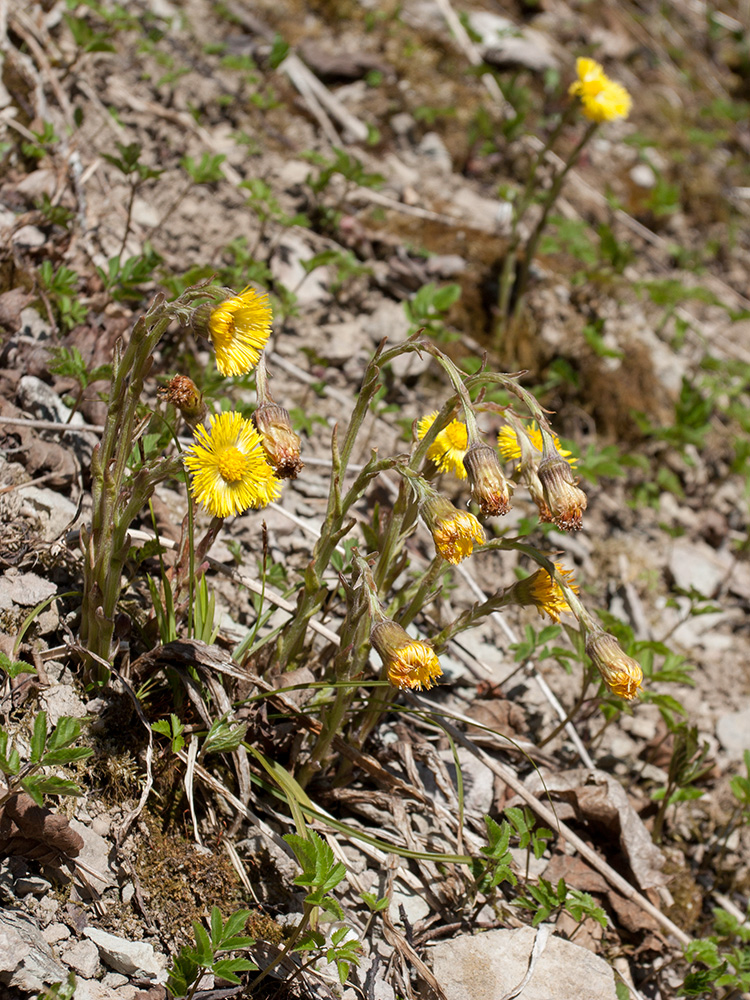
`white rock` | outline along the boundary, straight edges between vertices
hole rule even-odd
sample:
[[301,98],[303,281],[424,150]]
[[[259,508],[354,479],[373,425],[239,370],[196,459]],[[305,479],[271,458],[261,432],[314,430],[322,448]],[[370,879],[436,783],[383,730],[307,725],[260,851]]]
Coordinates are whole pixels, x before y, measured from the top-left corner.
[[447,175],[451,173],[453,168],[450,155],[442,139],[437,133],[429,132],[424,135],[417,148],[418,155],[428,162],[431,170]]
[[[475,935],[465,935],[437,944],[432,951],[433,971],[448,1000],[496,1000],[521,984],[527,972],[537,931],[527,926],[513,930],[498,929]],[[607,962],[582,947],[551,935],[520,996],[527,1000],[616,1000],[614,974]]]
[[408,922],[412,926],[430,914],[430,905],[425,899],[423,894],[417,892],[397,878],[394,882],[389,911],[390,916],[393,922],[401,925],[403,921],[400,913],[402,906]]
[[69,685],[59,684],[50,687],[41,693],[40,699],[43,708],[47,713],[47,723],[49,732],[53,729],[62,717],[82,718],[86,716],[85,705]]
[[57,590],[57,585],[33,573],[19,573],[15,568],[9,568],[0,579],[0,607],[9,608],[14,604],[23,607],[32,607],[52,596]]
[[151,978],[158,976],[162,968],[162,964],[159,960],[152,946],[145,942],[132,942],[99,929],[86,927],[83,933],[95,943],[104,962],[116,971],[132,976],[140,972]]
[[719,718],[716,724],[716,734],[724,749],[732,759],[742,760],[744,751],[750,748],[750,706],[737,712],[725,714]]
[[686,590],[693,588],[707,598],[716,596],[723,584],[730,577],[735,559],[730,553],[715,550],[703,541],[692,541],[686,537],[680,537],[673,540],[669,560],[669,570],[677,586]]
[[657,178],[653,169],[648,163],[637,163],[630,171],[629,176],[633,183],[638,187],[645,189],[651,189],[656,186]]
[[10,995],[15,996],[13,989],[29,992],[40,992],[46,984],[65,980],[67,972],[57,961],[35,922],[26,914],[18,910],[0,909],[0,966],[6,974],[2,977],[5,985],[10,988]]
[[38,516],[41,523],[42,536],[45,541],[53,541],[59,538],[72,522],[76,514],[77,506],[69,499],[55,490],[41,488],[31,485],[19,487],[17,493],[24,501]]
[[[108,887],[116,884],[116,878],[111,867],[110,856],[112,849],[111,844],[90,827],[75,819],[70,819],[70,827],[83,838],[84,844],[78,857],[90,870],[86,875],[95,890],[101,892]],[[92,875],[91,872],[96,872],[97,876]]]
[[71,411],[62,401],[59,396],[51,387],[35,376],[25,375],[19,380],[17,392],[17,400],[19,405],[37,418],[62,423],[70,423],[77,426],[83,425],[85,421],[80,413],[74,413],[71,419]]
[[97,947],[92,940],[80,940],[61,950],[60,955],[61,961],[85,978],[90,979],[95,976],[100,967],[99,954]]
[[42,931],[42,935],[45,941],[51,945],[67,939],[71,936],[71,931],[65,924],[57,922],[49,925]]

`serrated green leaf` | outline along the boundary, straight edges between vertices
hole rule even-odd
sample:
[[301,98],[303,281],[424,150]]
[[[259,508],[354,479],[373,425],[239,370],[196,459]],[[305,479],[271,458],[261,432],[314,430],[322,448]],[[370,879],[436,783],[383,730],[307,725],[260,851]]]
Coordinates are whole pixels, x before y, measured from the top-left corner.
[[47,715],[45,711],[40,711],[34,719],[31,741],[31,748],[30,759],[32,763],[39,763],[44,752],[47,736]]
[[237,984],[241,984],[241,980],[236,974],[237,972],[252,971],[257,970],[258,966],[250,960],[237,958],[239,959],[221,959],[213,963],[210,967],[210,971],[231,983]]

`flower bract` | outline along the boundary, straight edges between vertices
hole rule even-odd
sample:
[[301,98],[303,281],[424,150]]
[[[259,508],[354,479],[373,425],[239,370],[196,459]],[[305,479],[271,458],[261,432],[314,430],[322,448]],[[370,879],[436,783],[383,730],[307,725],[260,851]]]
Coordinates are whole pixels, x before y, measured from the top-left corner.
[[252,370],[260,359],[260,353],[270,336],[272,313],[267,294],[260,294],[251,288],[247,288],[240,293],[222,302],[211,311],[208,321],[208,333],[214,346],[217,368],[224,377],[242,375]]
[[237,412],[228,412],[209,418],[209,428],[202,424],[195,430],[195,443],[185,451],[184,462],[191,475],[191,492],[195,500],[217,518],[241,513],[249,508],[261,508],[281,495],[281,485],[267,461],[259,433],[250,421]]
[[486,541],[483,528],[475,516],[469,512],[459,510],[445,498],[436,494],[422,503],[421,512],[428,527],[432,534],[436,548],[441,557],[453,564],[457,564],[472,553],[474,544],[482,544]]
[[627,700],[632,700],[637,694],[643,679],[642,669],[636,660],[624,653],[616,639],[608,633],[601,632],[589,636],[586,645],[586,651],[606,684],[613,693]]

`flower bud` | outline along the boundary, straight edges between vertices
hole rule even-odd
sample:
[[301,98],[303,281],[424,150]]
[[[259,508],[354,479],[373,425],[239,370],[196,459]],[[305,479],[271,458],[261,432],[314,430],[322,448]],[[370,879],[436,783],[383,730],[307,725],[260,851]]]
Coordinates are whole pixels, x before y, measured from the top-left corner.
[[559,455],[553,455],[542,460],[536,472],[542,488],[544,502],[549,510],[551,520],[560,529],[570,531],[579,530],[582,522],[582,514],[587,506],[587,498],[585,493],[577,487],[569,463]]
[[438,553],[447,561],[456,565],[472,553],[474,543],[481,544],[485,543],[485,536],[481,524],[473,514],[465,511],[460,511],[447,499],[436,494],[429,497],[421,503],[420,512],[433,536]]
[[269,462],[280,479],[295,479],[303,467],[300,457],[300,439],[292,427],[289,413],[285,408],[274,403],[262,403],[253,414],[253,420],[262,440],[262,444]]
[[635,697],[643,679],[642,669],[636,660],[625,654],[614,637],[606,632],[591,633],[586,642],[586,651],[608,687],[615,694],[629,701]]
[[179,410],[187,425],[193,430],[206,418],[207,409],[201,393],[189,377],[181,375],[175,375],[167,385],[158,390],[158,395],[173,405]]
[[497,454],[493,448],[486,444],[478,442],[472,445],[462,460],[468,475],[472,496],[485,516],[503,516],[510,510],[510,495],[511,487],[503,474]]
[[371,630],[370,641],[380,656],[387,670],[390,683],[398,688],[429,689],[442,672],[437,656],[431,646],[424,642],[412,638],[402,627],[392,620],[387,619],[376,624]]

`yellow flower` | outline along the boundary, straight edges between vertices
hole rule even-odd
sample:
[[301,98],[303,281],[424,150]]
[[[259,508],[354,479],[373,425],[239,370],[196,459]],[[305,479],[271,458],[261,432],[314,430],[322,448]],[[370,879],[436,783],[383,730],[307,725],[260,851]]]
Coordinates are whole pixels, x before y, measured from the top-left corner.
[[239,412],[228,412],[209,418],[209,430],[202,424],[195,430],[195,443],[186,450],[184,461],[191,475],[191,492],[195,500],[202,505],[214,516],[223,518],[233,514],[239,514],[250,508],[261,508],[281,495],[281,485],[266,459],[260,436],[251,421],[245,420]]
[[451,502],[437,494],[424,501],[421,507],[421,513],[431,533],[438,552],[442,558],[453,564],[457,564],[472,553],[474,544],[483,544],[486,540],[480,523],[474,515],[465,511],[459,511]]
[[[521,449],[517,433],[510,425],[504,425],[498,433],[498,446],[501,454],[505,461],[517,460],[521,458]],[[536,450],[541,453],[543,449],[543,441],[541,432],[535,423],[523,429]],[[562,456],[568,459],[570,466],[574,468],[577,461],[569,450],[563,449],[557,436],[553,435],[553,439],[558,452]]]
[[642,669],[635,659],[625,654],[614,637],[607,633],[601,632],[590,635],[586,642],[586,651],[608,687],[615,694],[628,700],[634,699],[643,680]]
[[582,515],[587,507],[587,498],[585,493],[577,487],[570,466],[566,460],[559,455],[551,455],[540,463],[537,469],[537,474],[543,493],[543,501],[550,515],[551,520],[560,530],[572,531],[581,529]]
[[[539,569],[528,577],[517,582],[512,588],[512,601],[524,606],[535,606],[541,617],[546,613],[553,622],[560,622],[560,613],[571,611],[563,591],[560,586],[545,569]],[[578,593],[578,586],[573,582],[572,571],[565,569],[560,563],[555,563],[555,567],[574,593]]]
[[593,122],[611,121],[621,118],[627,118],[632,106],[632,100],[627,90],[621,85],[609,79],[600,64],[589,58],[578,58],[576,65],[578,80],[569,87],[569,94],[580,96],[584,115]]
[[442,674],[438,658],[431,646],[424,642],[412,638],[402,627],[392,620],[386,620],[376,624],[371,631],[371,642],[380,656],[387,670],[390,683],[399,689],[429,689]]
[[252,370],[260,359],[260,353],[270,336],[272,313],[267,294],[259,294],[249,286],[236,296],[227,299],[211,310],[207,322],[207,332],[214,346],[217,368],[224,377],[242,375]]
[[[462,421],[454,420],[438,433],[435,439],[428,449],[427,456],[436,466],[440,472],[451,472],[460,479],[465,479],[467,475],[463,462],[468,446],[468,438],[466,426]],[[417,433],[420,440],[425,436],[437,417],[438,411],[434,412],[420,419],[417,428]]]

